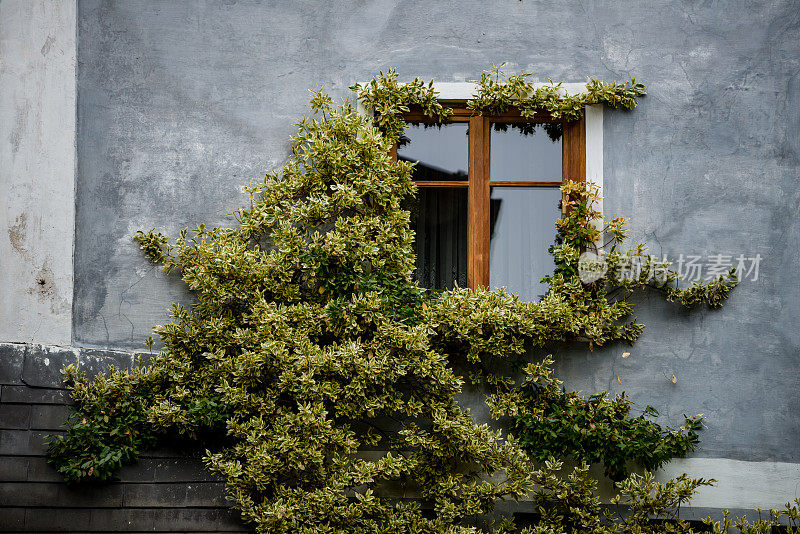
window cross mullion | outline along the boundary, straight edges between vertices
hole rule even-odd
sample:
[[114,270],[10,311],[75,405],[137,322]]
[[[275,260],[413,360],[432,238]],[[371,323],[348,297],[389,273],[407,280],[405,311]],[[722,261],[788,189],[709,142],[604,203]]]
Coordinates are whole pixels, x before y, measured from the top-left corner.
[[469,133],[469,170],[468,233],[469,237],[468,248],[468,286],[473,289],[480,287],[488,287],[489,283],[490,248],[490,205],[489,160],[490,154],[489,139],[489,119],[482,116],[474,116],[470,118]]
[[[429,154],[428,166],[419,164],[415,181],[429,199],[437,199],[427,207],[440,215],[447,214],[440,233],[450,237],[450,241],[445,241],[447,247],[457,246],[460,241],[464,247],[459,251],[458,277],[463,284],[465,273],[467,288],[490,287],[492,211],[491,189],[495,186],[510,206],[516,206],[517,216],[521,216],[519,201],[521,197],[514,193],[514,189],[528,193],[533,189],[551,190],[566,181],[584,181],[586,173],[585,149],[586,139],[584,118],[574,121],[554,120],[548,116],[522,117],[516,109],[499,116],[473,115],[470,109],[456,107],[453,115],[444,123],[460,123],[468,128],[468,146],[467,177],[464,181],[462,167],[453,166],[448,162],[439,170],[436,163],[444,160],[434,151]],[[563,124],[561,147],[561,180],[551,172],[543,172],[539,176],[521,171],[519,167],[497,171],[497,181],[491,182],[491,142],[493,123],[526,123],[557,122]],[[432,122],[420,109],[403,115],[407,121],[421,123]],[[466,243],[453,233],[453,217],[458,217],[462,228],[466,227]],[[454,252],[448,248],[440,252],[441,260],[433,260],[436,266],[454,264],[446,255]],[[501,256],[525,256],[526,252],[512,248],[501,252]],[[433,239],[437,231],[427,228],[418,230],[418,236],[432,234],[427,239]],[[450,141],[441,146],[453,151],[452,131]],[[390,151],[391,157],[397,161],[397,144]],[[446,195],[459,190],[463,196],[450,198]],[[449,211],[442,203],[452,203],[455,209]],[[434,287],[439,287],[439,282],[430,280]],[[499,162],[505,156],[501,150]],[[420,168],[425,170],[418,175]],[[544,213],[540,207],[537,212]]]

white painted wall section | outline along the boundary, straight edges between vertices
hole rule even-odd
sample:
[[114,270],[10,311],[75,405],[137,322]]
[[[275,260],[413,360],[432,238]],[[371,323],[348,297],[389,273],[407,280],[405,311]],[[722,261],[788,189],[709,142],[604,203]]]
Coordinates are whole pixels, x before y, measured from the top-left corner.
[[[585,138],[586,172],[586,181],[592,182],[598,186],[601,199],[595,207],[601,213],[603,213],[603,167],[604,163],[603,156],[603,104],[587,105],[585,111],[585,124],[586,134]],[[597,224],[602,233],[603,224],[603,220],[598,220]]]
[[73,285],[73,270],[76,104],[76,0],[1,0],[0,5],[0,341],[21,342],[67,345],[71,342]]
[[733,509],[782,508],[788,502],[800,497],[800,464],[781,462],[755,462],[718,458],[687,458],[672,460],[656,472],[656,478],[660,483],[686,472],[693,478],[717,479],[715,486],[700,488],[691,502],[689,506]]

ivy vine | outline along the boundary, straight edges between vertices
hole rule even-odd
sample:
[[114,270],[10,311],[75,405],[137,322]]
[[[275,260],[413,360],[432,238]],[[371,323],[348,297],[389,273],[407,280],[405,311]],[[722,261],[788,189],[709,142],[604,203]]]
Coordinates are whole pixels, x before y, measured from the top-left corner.
[[[582,118],[586,105],[603,104],[612,108],[632,109],[636,107],[638,98],[646,95],[645,86],[632,78],[624,83],[614,82],[604,83],[595,78],[588,78],[585,91],[569,95],[561,83],[554,83],[548,79],[549,84],[543,85],[530,81],[531,73],[508,75],[503,71],[504,63],[484,72],[476,83],[475,95],[467,102],[467,108],[473,110],[475,114],[500,114],[513,107],[524,117],[531,118],[544,112],[556,119],[561,118],[572,120]],[[440,104],[432,79],[427,84],[418,77],[407,83],[400,83],[397,71],[392,69],[375,77],[366,84],[354,84],[350,89],[356,93],[356,99],[374,118],[375,124],[388,138],[397,140],[407,125],[401,116],[415,106],[434,121],[445,121],[452,113],[452,109]]]
[[[518,387],[515,373],[491,370],[525,361],[528,349],[570,339],[593,346],[635,341],[644,328],[632,318],[631,293],[652,288],[685,306],[719,306],[736,284],[735,273],[682,289],[674,271],[653,283],[647,267],[633,280],[610,273],[588,285],[577,274],[579,254],[599,241],[596,187],[565,183],[566,216],[558,221],[559,243],[551,249],[556,264],[546,296],[539,302],[522,302],[506,292],[462,289],[432,294],[414,282],[413,238],[403,200],[416,193],[412,163],[392,160],[386,155],[405,127],[401,114],[413,105],[440,121],[451,113],[437,101],[433,83],[401,83],[393,70],[353,90],[372,117],[361,116],[348,101],[338,106],[322,91],[313,92],[310,117],[298,122],[290,159],[283,169],[248,187],[252,204],[236,212],[236,228],[198,227],[172,240],[153,230],[135,236],[149,260],[179,274],[198,299],[191,310],[173,305],[171,323],[155,328],[165,347],[147,365],[90,378],[71,366],[64,370],[76,404],[66,435],[52,439],[49,459],[68,481],[106,480],[148,448],[177,436],[206,446],[207,467],[225,476],[228,495],[245,520],[262,533],[426,533],[511,532],[512,522],[489,526],[485,520],[499,500],[533,498],[542,520],[526,532],[662,532],[650,524],[648,514],[669,514],[709,480],[682,477],[659,486],[650,475],[633,475],[620,483],[620,499],[632,506],[632,518],[606,519],[584,465],[565,475],[554,456],[563,456],[568,442],[579,460],[604,462],[613,477],[622,478],[628,459],[652,468],[694,447],[699,419],[689,419],[683,431],[662,430],[651,421],[631,417],[628,399],[597,396],[587,400],[561,390],[545,364],[528,368],[528,381]],[[527,114],[538,108],[569,119],[589,102],[632,107],[645,90],[639,83],[605,84],[590,80],[585,96],[563,96],[558,89],[531,90],[527,75],[507,76],[482,76],[471,109],[493,113],[513,103]],[[516,437],[477,423],[457,401],[464,379],[456,368],[490,387],[488,403],[495,417],[512,416]],[[615,218],[603,229],[613,242],[606,259],[612,264],[648,257],[643,244],[626,250],[624,220]],[[618,435],[626,449],[609,447],[606,438]]]
[[637,105],[637,98],[645,95],[645,85],[638,82],[633,78],[623,83],[614,82],[604,83],[595,78],[589,78],[583,92],[571,95],[566,92],[561,83],[555,83],[548,79],[548,85],[540,85],[528,80],[533,73],[523,73],[515,75],[507,75],[502,69],[506,64],[502,64],[489,71],[483,72],[480,79],[476,84],[476,93],[473,98],[467,102],[467,107],[479,113],[500,114],[512,107],[517,108],[522,116],[532,118],[536,113],[547,112],[554,118],[563,118],[571,121],[582,117],[586,105],[603,104],[612,108],[634,109]]

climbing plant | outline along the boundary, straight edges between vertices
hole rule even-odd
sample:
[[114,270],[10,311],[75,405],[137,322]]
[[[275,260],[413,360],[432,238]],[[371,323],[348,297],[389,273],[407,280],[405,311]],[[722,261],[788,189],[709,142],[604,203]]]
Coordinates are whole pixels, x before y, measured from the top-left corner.
[[502,69],[505,63],[483,73],[477,84],[477,90],[472,100],[468,101],[467,107],[476,111],[497,114],[502,113],[512,106],[518,109],[523,117],[533,117],[536,113],[547,112],[554,118],[577,119],[583,116],[585,105],[602,104],[612,108],[632,109],[637,106],[637,98],[645,95],[645,85],[638,82],[633,78],[623,83],[614,82],[604,83],[595,78],[589,78],[584,91],[571,95],[566,92],[561,83],[554,83],[548,79],[549,84],[543,85],[532,83],[529,78],[533,73],[523,73],[515,75],[506,75]]
[[[614,239],[607,255],[609,274],[587,285],[578,276],[579,254],[599,241],[596,187],[565,184],[566,216],[558,222],[559,243],[551,248],[556,266],[546,295],[540,302],[523,302],[502,291],[456,289],[444,292],[427,292],[414,282],[413,238],[403,200],[416,193],[411,164],[387,156],[405,126],[401,113],[414,104],[441,121],[451,112],[437,101],[434,86],[417,80],[403,85],[393,70],[354,90],[371,117],[357,113],[350,101],[337,105],[322,91],[313,92],[310,117],[298,121],[287,165],[246,189],[252,204],[236,212],[236,228],[198,226],[172,240],[153,230],[135,236],[148,259],[179,275],[197,297],[191,310],[174,304],[171,323],[155,328],[165,347],[145,365],[92,378],[69,366],[64,372],[76,403],[66,436],[52,439],[49,459],[69,481],[113,478],[121,465],[134,461],[141,451],[176,436],[203,444],[208,467],[225,476],[228,494],[244,519],[262,533],[373,532],[476,532],[500,500],[532,497],[543,519],[531,532],[616,532],[620,525],[603,519],[584,466],[565,477],[555,459],[537,467],[531,462],[565,452],[551,444],[537,451],[535,432],[579,429],[570,439],[582,445],[578,460],[603,461],[615,477],[625,475],[621,460],[637,460],[651,468],[694,447],[695,429],[662,432],[652,421],[630,417],[627,400],[583,400],[562,392],[546,367],[529,367],[527,381],[519,388],[513,368],[526,360],[527,349],[572,339],[595,347],[618,341],[634,342],[643,329],[631,316],[630,293],[650,287],[685,305],[719,306],[736,283],[735,272],[682,290],[674,272],[654,281],[645,267],[634,279],[617,274],[613,266],[635,259],[648,260],[644,245],[624,250],[624,221],[615,218],[605,230]],[[674,498],[653,501],[651,478],[634,476],[620,485],[621,495],[647,510],[668,510],[689,498],[694,489],[710,481],[681,479],[662,490]],[[517,437],[477,423],[457,400],[465,377],[489,385],[488,403],[495,417],[515,417]],[[630,107],[644,89],[632,84],[595,85],[591,99]],[[642,446],[623,453],[583,441],[580,425],[599,428],[593,438],[617,434]],[[482,78],[472,107],[477,111],[492,108],[486,97],[499,85],[523,86],[526,78],[495,76],[495,82]],[[574,421],[553,415],[561,401],[574,407]],[[542,99],[543,109],[568,116],[575,103],[551,110]],[[648,456],[643,444],[662,446],[658,456]],[[508,372],[492,372],[497,362],[507,364]],[[513,528],[506,522],[494,527],[498,533]],[[551,420],[537,427],[537,417]]]
[[[645,86],[633,78],[623,83],[616,82],[604,83],[595,78],[589,78],[585,91],[571,95],[566,92],[561,83],[538,84],[529,79],[534,73],[507,74],[503,71],[504,63],[482,73],[476,84],[476,91],[472,99],[467,101],[467,107],[477,113],[500,114],[513,107],[519,110],[522,116],[531,118],[537,113],[546,112],[554,118],[577,119],[583,116],[585,105],[603,104],[613,108],[631,109],[637,106],[637,98],[646,95]],[[400,83],[397,71],[392,69],[364,84],[355,84],[351,88],[356,94],[356,98],[373,117],[375,125],[389,138],[398,139],[406,126],[401,115],[415,106],[432,119],[443,122],[453,111],[439,103],[432,79],[427,84],[418,77],[407,83]]]
[[606,475],[617,482],[628,476],[627,463],[632,460],[648,470],[657,469],[672,458],[685,456],[700,441],[697,432],[702,428],[701,416],[687,418],[679,429],[663,428],[649,418],[658,416],[657,410],[648,405],[640,416],[631,417],[631,402],[625,394],[617,394],[610,400],[606,391],[585,398],[576,392],[566,392],[560,381],[553,376],[552,359],[548,358],[542,362],[529,365],[515,415],[514,434],[520,437],[522,446],[534,460],[545,461],[551,457],[575,459],[588,464],[604,463]]

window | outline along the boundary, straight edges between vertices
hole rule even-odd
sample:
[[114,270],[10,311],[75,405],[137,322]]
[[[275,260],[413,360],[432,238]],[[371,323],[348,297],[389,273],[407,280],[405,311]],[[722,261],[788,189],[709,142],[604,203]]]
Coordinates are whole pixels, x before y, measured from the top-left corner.
[[443,289],[459,285],[473,288],[505,286],[524,300],[535,300],[547,289],[538,282],[554,268],[548,250],[555,237],[555,221],[559,216],[560,186],[564,180],[584,180],[586,176],[585,120],[566,122],[546,115],[524,118],[515,110],[496,116],[475,116],[461,104],[445,124],[434,123],[419,111],[413,110],[404,116],[409,125],[394,152],[396,158],[417,162],[414,179],[419,188],[418,198],[412,207],[412,224],[416,233],[417,277],[422,287]]

